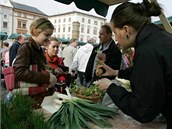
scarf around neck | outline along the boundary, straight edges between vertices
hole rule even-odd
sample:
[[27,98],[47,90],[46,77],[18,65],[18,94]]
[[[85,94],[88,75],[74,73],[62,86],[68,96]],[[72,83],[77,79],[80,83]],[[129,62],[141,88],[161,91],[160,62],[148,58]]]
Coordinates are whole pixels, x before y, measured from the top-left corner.
[[63,61],[62,58],[61,58],[56,55],[52,57],[51,58],[48,54],[48,52],[46,52],[46,59],[48,64],[54,69],[58,68],[58,65],[63,65]]

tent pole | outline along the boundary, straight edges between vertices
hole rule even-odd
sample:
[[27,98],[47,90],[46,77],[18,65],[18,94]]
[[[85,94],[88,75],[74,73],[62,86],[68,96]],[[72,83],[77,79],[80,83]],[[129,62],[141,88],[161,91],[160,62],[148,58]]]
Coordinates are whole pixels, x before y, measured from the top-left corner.
[[[168,20],[163,12],[163,10],[159,16],[160,20],[161,20],[162,24],[167,32],[172,33],[172,28]],[[151,0],[149,1],[153,1],[157,2],[157,0]]]
[[172,28],[168,20],[164,14],[163,11],[159,17],[162,23],[162,24],[167,32],[172,33]]

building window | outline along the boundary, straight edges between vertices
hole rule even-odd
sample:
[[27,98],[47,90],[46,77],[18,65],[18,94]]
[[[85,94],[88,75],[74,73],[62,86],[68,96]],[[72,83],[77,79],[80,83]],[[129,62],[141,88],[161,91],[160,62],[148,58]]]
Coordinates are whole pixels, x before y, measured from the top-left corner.
[[18,21],[18,26],[16,27],[21,28],[21,21]]
[[81,33],[84,33],[84,26],[81,26]]
[[103,22],[100,23],[102,27],[103,23]]
[[60,27],[58,27],[58,32],[60,32]]
[[23,15],[24,18],[27,18],[27,14],[25,12]]
[[63,32],[65,32],[65,27],[63,27]]
[[71,30],[71,27],[68,27],[68,32],[72,31]]
[[8,27],[8,23],[7,22],[3,22],[3,28],[7,28]]
[[21,13],[18,13],[18,16],[21,17]]
[[97,29],[98,28],[94,27],[93,32],[94,35],[97,35]]
[[87,28],[87,32],[89,35],[90,31],[90,26],[88,26]]
[[58,22],[61,23],[61,19],[60,18]]
[[54,20],[54,23],[56,23],[56,20]]
[[98,25],[98,22],[96,21],[94,21],[94,25]]
[[7,19],[7,15],[4,15],[4,19]]
[[82,18],[82,22],[84,23],[85,22],[85,18]]
[[88,24],[91,24],[91,20],[89,18],[88,20]]
[[64,24],[66,21],[65,17],[63,20]]
[[26,22],[23,22],[22,24],[22,28],[25,29],[26,29]]
[[18,21],[18,26],[17,27],[19,28],[26,29],[26,21]]
[[70,17],[68,21],[71,22],[71,18]]

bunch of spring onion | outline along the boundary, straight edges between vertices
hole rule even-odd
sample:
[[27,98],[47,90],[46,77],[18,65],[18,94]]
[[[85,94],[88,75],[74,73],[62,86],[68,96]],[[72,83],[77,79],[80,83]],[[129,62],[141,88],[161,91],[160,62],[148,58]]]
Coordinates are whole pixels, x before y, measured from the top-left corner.
[[90,126],[89,122],[93,122],[94,123],[98,126],[102,128],[107,127],[113,127],[107,119],[109,118],[113,118],[115,116],[116,112],[117,111],[113,108],[108,107],[88,100],[82,99],[61,94],[57,93],[56,95],[58,99],[59,98],[64,99],[62,100],[56,99],[56,102],[62,104],[59,110],[52,115],[49,120],[52,129],[80,129],[85,128],[92,129],[91,124]]

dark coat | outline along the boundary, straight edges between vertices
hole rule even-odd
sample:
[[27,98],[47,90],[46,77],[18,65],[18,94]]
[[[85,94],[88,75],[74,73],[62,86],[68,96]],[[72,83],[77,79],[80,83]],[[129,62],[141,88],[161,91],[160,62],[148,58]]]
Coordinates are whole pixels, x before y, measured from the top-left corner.
[[[30,38],[28,42],[29,43],[26,43],[22,44],[18,50],[17,56],[13,66],[14,66],[15,78],[17,79],[25,82],[36,83],[40,84],[41,83],[49,83],[50,75],[49,73],[42,72],[40,71],[45,70],[45,66],[46,60],[44,53],[41,48],[39,49],[35,41],[31,38]],[[29,70],[30,65],[32,65],[33,64],[37,64],[39,72],[37,72]]]
[[[113,69],[119,70],[120,68],[122,55],[120,50],[118,46],[117,46],[113,40],[112,41],[109,46],[108,49],[104,50],[102,53],[106,54],[106,60],[105,64],[106,64],[112,68]],[[93,82],[96,79],[94,74],[94,78],[92,77],[93,67],[95,59],[95,58],[97,54],[96,50],[100,48],[101,44],[98,44],[100,45],[94,47],[88,62],[87,65],[85,73],[86,81],[87,83],[92,80]],[[111,77],[107,77],[110,79],[115,79],[115,76]],[[95,70],[94,71],[95,73]]]
[[155,117],[161,113],[166,117],[168,122],[172,124],[172,34],[169,33],[153,24],[149,24],[144,26],[138,34],[136,38],[135,52],[134,63],[133,68],[126,71],[124,70],[119,71],[119,78],[129,78],[132,88],[132,92],[128,92],[123,88],[112,83],[107,90],[107,92],[112,99],[115,104],[126,114],[141,122],[148,122],[152,121]]
[[17,41],[18,42],[13,43],[11,47],[10,46],[9,55],[9,66],[12,66],[13,61],[16,57],[18,49],[21,44]]

